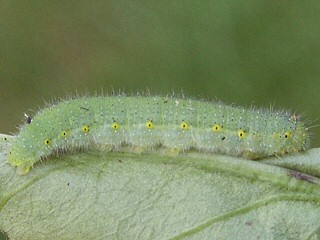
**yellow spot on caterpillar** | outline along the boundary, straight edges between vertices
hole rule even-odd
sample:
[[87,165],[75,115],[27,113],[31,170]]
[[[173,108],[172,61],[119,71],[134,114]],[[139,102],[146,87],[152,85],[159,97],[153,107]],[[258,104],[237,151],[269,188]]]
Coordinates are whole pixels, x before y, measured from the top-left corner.
[[189,129],[189,126],[186,122],[182,122],[180,126],[181,129],[185,130]]
[[213,131],[216,132],[220,132],[222,128],[222,126],[218,124],[214,124],[212,128]]
[[115,129],[119,129],[120,128],[120,124],[116,122],[112,124],[112,128]]
[[47,139],[44,141],[45,145],[50,145],[51,143],[51,139]]
[[86,133],[90,131],[89,126],[85,125],[82,127],[82,131]]
[[238,129],[238,137],[241,139],[245,137],[246,133],[246,131],[240,129],[239,131]]
[[60,135],[62,136],[60,137],[66,137],[70,134],[66,131],[62,131]]
[[291,137],[291,132],[287,131],[287,133],[286,131],[284,135],[285,139],[290,139]]
[[152,121],[147,121],[149,122],[146,122],[145,126],[147,127],[145,128],[152,129],[154,128],[154,125]]

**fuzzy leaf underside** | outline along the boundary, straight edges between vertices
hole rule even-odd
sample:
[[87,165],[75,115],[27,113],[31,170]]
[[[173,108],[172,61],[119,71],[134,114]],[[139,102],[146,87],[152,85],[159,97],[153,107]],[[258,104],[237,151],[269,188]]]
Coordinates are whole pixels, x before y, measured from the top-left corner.
[[6,161],[6,154],[10,143],[1,142],[0,153],[0,231],[6,234],[11,239],[81,239],[124,239],[320,239],[320,163],[320,149],[313,149],[306,152],[285,157],[255,161],[232,157],[206,154],[195,152],[183,154],[173,158],[159,153],[138,155],[128,152],[103,153],[94,151],[52,158],[38,164],[25,176],[18,176],[15,170]]

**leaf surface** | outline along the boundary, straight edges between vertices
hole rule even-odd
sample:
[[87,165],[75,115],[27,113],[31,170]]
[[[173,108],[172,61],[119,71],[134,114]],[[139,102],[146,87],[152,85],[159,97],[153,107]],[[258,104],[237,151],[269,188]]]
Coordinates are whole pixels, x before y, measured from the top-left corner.
[[[128,152],[105,153],[93,151],[49,159],[36,165],[26,176],[18,176],[16,172],[6,161],[6,154],[10,145],[10,139],[2,143],[0,157],[0,230],[8,235],[10,239],[55,239],[80,239],[84,236],[88,239],[320,239],[320,188],[319,169],[320,149],[314,149],[304,153],[288,156],[281,159],[270,159],[257,162],[238,158],[192,152],[172,158],[159,152],[138,155]],[[285,163],[282,167],[277,165]]]

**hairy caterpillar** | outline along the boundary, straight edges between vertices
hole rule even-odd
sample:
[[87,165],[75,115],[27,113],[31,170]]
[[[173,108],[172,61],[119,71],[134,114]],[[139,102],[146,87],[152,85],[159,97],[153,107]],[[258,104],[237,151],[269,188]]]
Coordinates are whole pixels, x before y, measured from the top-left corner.
[[133,150],[150,151],[155,148],[163,147],[178,152],[193,148],[199,151],[218,153],[255,159],[276,155],[291,153],[308,149],[310,145],[310,138],[307,127],[297,116],[286,112],[279,112],[268,110],[256,110],[230,106],[218,103],[188,99],[178,99],[173,97],[143,96],[126,96],[120,95],[105,97],[87,97],[65,100],[42,110],[32,118],[28,116],[26,125],[22,126],[12,145],[8,155],[8,161],[11,165],[19,167],[21,175],[27,173],[33,164],[54,154],[90,146],[102,149],[117,149],[124,145],[130,146]]

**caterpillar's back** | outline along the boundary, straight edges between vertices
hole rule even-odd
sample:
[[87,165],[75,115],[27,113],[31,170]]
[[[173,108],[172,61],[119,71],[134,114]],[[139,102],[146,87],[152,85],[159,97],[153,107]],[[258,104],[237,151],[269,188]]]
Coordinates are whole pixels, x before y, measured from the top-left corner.
[[180,99],[161,97],[141,97],[112,96],[110,97],[87,97],[63,101],[41,111],[30,121],[22,127],[13,144],[8,156],[9,163],[20,168],[21,173],[27,173],[34,163],[58,152],[64,152],[85,147],[94,147],[102,149],[112,149],[119,148],[123,145],[128,145],[135,151],[151,151],[155,148],[162,147],[178,152],[193,148],[200,151],[238,156],[254,159],[300,151],[309,148],[310,140],[307,127],[297,116],[284,112],[277,112],[269,110],[258,110],[229,106],[220,103],[216,103],[186,99]]

